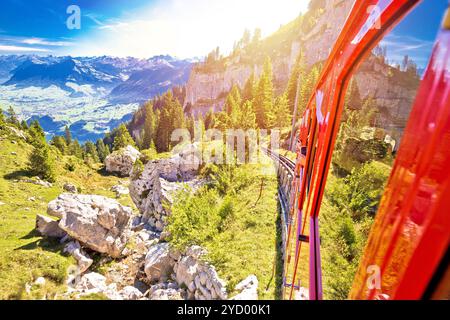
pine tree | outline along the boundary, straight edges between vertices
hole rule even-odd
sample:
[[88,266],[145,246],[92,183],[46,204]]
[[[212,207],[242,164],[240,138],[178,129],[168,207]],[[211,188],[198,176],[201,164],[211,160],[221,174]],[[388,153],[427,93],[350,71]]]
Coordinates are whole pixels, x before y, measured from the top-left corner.
[[272,110],[269,113],[269,122],[270,128],[283,128],[289,126],[291,123],[292,117],[289,108],[287,95],[283,94],[277,99]]
[[51,143],[51,144],[57,148],[62,154],[66,154],[68,148],[65,140],[64,137],[56,135],[52,138]]
[[5,119],[3,111],[1,107],[0,108],[0,124],[1,124],[5,123]]
[[169,110],[165,108],[161,111],[159,123],[157,129],[156,142],[155,140],[156,147],[158,152],[165,152],[169,151],[169,144],[170,136],[169,138],[170,122],[171,122]]
[[306,108],[320,75],[319,68],[318,66],[314,66],[308,74],[306,78],[306,80],[301,83],[299,100],[298,113],[298,114],[302,114]]
[[346,108],[350,109],[351,110],[357,110],[361,109],[362,105],[362,101],[360,93],[359,88],[355,79],[352,79],[349,86],[346,97],[345,98],[345,102]]
[[246,101],[250,101],[254,99],[255,91],[255,76],[253,72],[247,80],[242,93],[242,100]]
[[98,139],[96,143],[97,151],[97,153],[99,157],[100,162],[104,162],[106,158],[110,153],[109,146],[104,144],[104,143],[103,139]]
[[253,105],[251,101],[245,101],[241,109],[239,122],[240,126],[241,129],[246,130],[253,129],[257,127],[256,122],[256,116],[254,110]]
[[35,120],[30,123],[29,131],[31,138],[31,142],[33,145],[34,141],[45,141],[45,133],[38,121],[39,120]]
[[20,124],[20,127],[24,130],[28,130],[28,125],[26,121],[24,120],[22,120]]
[[258,86],[257,93],[255,97],[255,105],[254,105],[256,116],[257,123],[260,128],[268,128],[268,112],[272,109],[273,105],[273,90],[274,92],[273,83],[273,75],[271,62],[268,56],[264,65],[264,69],[263,73],[260,78]]
[[233,114],[233,109],[238,108],[239,108],[242,102],[240,91],[239,87],[237,85],[233,85],[231,90],[227,97],[224,109],[227,113],[229,115]]
[[83,159],[83,150],[80,145],[77,139],[76,139],[70,144],[69,148],[69,152],[71,156],[72,155],[80,159]]
[[29,157],[28,166],[29,171],[34,175],[46,180],[50,182],[54,182],[56,177],[54,163],[49,147],[45,140],[45,135],[37,120],[34,120],[30,127],[30,132],[32,136],[32,140],[31,143],[34,147]]
[[204,122],[206,131],[207,130],[213,128],[215,124],[215,116],[213,111],[212,108],[206,113]]
[[151,103],[146,103],[144,108],[145,108],[144,134],[143,136],[142,147],[144,149],[148,149],[152,145],[156,131],[156,125],[155,114],[153,108],[153,104]]
[[8,109],[9,118],[8,116],[8,122],[14,125],[19,125],[19,121],[16,113],[12,106],[11,105]]
[[70,130],[68,126],[66,126],[65,129],[65,137],[66,143],[69,147],[70,146],[72,142],[72,138]]
[[130,134],[125,124],[121,124],[118,129],[117,134],[115,137],[113,145],[113,150],[119,150],[119,149],[127,147],[129,145],[135,147],[135,143]]
[[297,98],[297,94],[300,94],[299,86],[299,82],[304,81],[305,74],[304,55],[302,50],[297,58],[289,79],[286,92],[287,92],[287,96],[289,107],[291,114],[294,112],[295,102]]
[[87,141],[84,146],[84,150],[85,160],[93,159],[91,160],[95,163],[96,163],[100,162],[99,155],[98,155],[96,146],[91,141]]

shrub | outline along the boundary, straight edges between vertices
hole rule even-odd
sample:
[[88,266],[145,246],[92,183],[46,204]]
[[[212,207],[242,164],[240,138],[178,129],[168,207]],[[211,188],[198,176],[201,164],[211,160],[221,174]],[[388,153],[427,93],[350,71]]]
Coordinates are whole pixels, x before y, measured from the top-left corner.
[[331,183],[327,189],[327,192],[331,203],[339,209],[348,211],[354,219],[362,219],[365,215],[369,214],[373,216],[375,213],[384,190],[385,183],[386,183],[390,173],[390,167],[379,162],[370,162],[365,164],[360,168],[353,169],[351,174],[344,178]]
[[40,177],[50,182],[54,182],[56,178],[55,168],[53,159],[50,153],[50,149],[48,145],[43,141],[37,141],[37,139],[34,143],[34,148],[32,152],[29,157],[29,170],[32,174]]

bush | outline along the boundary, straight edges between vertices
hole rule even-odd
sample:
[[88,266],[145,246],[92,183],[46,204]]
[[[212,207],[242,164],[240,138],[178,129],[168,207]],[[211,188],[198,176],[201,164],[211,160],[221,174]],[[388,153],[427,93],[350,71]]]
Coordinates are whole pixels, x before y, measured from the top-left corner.
[[352,170],[352,173],[345,178],[331,182],[327,188],[327,194],[332,204],[340,210],[348,211],[354,219],[361,219],[369,213],[372,217],[376,212],[379,202],[383,193],[385,184],[390,174],[390,167],[379,162],[369,162],[358,168]]
[[50,149],[48,145],[43,141],[35,141],[33,150],[29,157],[29,170],[33,175],[38,176],[50,182],[54,182],[56,178],[54,163],[53,159],[50,153]]
[[202,245],[207,241],[211,240],[218,234],[221,221],[220,213],[222,210],[222,202],[217,193],[213,190],[204,189],[195,196],[190,195],[190,191],[180,191],[175,198],[176,200],[171,209],[172,211],[167,228],[171,235],[170,241],[176,248],[183,249],[191,245]]
[[141,155],[140,160],[144,165],[151,161],[156,159],[158,156],[158,154],[156,150],[154,149],[146,149],[141,151]]
[[220,166],[214,165],[209,165],[202,169],[201,175],[211,181],[211,187],[215,188],[221,196],[230,195],[236,195],[241,190],[247,187],[254,181],[254,177],[248,174],[248,171],[244,170],[239,170],[239,167],[232,165],[224,165]]

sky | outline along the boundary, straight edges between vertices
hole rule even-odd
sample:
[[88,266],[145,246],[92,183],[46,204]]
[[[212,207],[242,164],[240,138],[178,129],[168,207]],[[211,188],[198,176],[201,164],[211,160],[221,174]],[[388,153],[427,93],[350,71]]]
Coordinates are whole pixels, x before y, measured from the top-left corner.
[[[257,27],[262,29],[263,36],[268,35],[295,18],[302,12],[306,11],[309,0],[2,0],[0,15],[0,54],[32,54],[51,55],[94,56],[108,55],[124,57],[131,56],[146,58],[156,55],[167,54],[181,58],[190,58],[204,56],[218,45],[224,54],[230,51],[234,42],[240,38],[246,28],[253,30]],[[383,40],[382,45],[388,45],[388,58],[393,61],[399,61],[408,53],[420,66],[426,63],[444,11],[447,5],[447,0],[424,0],[422,4]],[[71,4],[80,7],[81,21],[80,29],[69,29],[66,24],[70,15],[66,11]]]
[[[263,36],[276,31],[282,23],[287,23],[306,10],[309,0],[145,0],[27,0],[2,0],[0,15],[0,54],[11,53],[30,53],[81,56],[102,55],[148,57],[161,54],[168,54],[182,58],[204,56],[219,45],[224,53],[231,50],[235,40],[240,39],[245,29],[253,30],[258,27],[262,29]],[[66,13],[68,6],[73,4],[78,5],[81,13],[81,29],[68,30],[66,20],[70,15]]]

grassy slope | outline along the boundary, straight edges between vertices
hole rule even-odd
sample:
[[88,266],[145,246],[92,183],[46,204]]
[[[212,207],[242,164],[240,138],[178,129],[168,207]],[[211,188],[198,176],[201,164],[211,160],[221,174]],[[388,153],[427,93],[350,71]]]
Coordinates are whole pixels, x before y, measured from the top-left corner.
[[[67,268],[75,261],[70,257],[62,255],[62,246],[57,242],[44,239],[34,232],[36,214],[45,214],[48,202],[54,199],[63,191],[62,187],[65,182],[70,182],[80,187],[83,193],[93,193],[113,197],[115,196],[109,189],[114,185],[118,183],[119,179],[113,176],[104,176],[79,161],[75,172],[69,172],[64,169],[64,165],[68,161],[68,157],[59,155],[57,163],[60,176],[52,188],[47,188],[28,183],[16,182],[26,175],[27,157],[33,148],[19,138],[3,138],[0,142],[0,201],[5,204],[0,206],[0,299],[37,298],[43,297],[52,298],[58,292],[65,290],[64,282]],[[38,290],[33,290],[31,296],[24,294],[25,283],[30,282],[43,275],[47,280],[46,286]],[[119,200],[126,205],[132,205],[129,196]],[[29,201],[29,197],[35,197],[36,201]],[[18,141],[13,145],[12,140]],[[17,156],[10,153],[16,152]]]
[[[206,259],[214,265],[221,278],[227,281],[227,285],[230,296],[234,295],[233,290],[236,284],[252,274],[256,275],[259,281],[259,299],[279,299],[280,277],[282,268],[279,247],[281,235],[278,222],[279,218],[277,198],[277,181],[272,163],[268,159],[268,165],[244,165],[236,167],[223,166],[211,176],[213,184],[193,196],[185,195],[179,195],[172,209],[172,215],[169,222],[169,230],[173,236],[171,241],[174,246],[182,249],[186,246],[195,244],[205,247],[209,253]],[[231,207],[227,207],[225,216],[222,216],[225,203],[232,203]],[[260,198],[261,182],[264,178],[264,184]]]
[[[259,299],[277,299],[279,295],[281,266],[278,246],[281,239],[280,231],[276,228],[279,216],[277,205],[277,181],[274,175],[263,174],[260,166],[246,165],[245,170],[254,177],[253,182],[235,197],[235,220],[226,231],[220,234],[212,243],[206,246],[211,250],[218,250],[225,262],[217,267],[220,275],[228,280],[229,289],[233,289],[236,284],[251,274],[255,274],[259,282]],[[259,195],[262,177],[264,180],[264,186],[261,198],[254,207]]]

